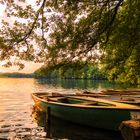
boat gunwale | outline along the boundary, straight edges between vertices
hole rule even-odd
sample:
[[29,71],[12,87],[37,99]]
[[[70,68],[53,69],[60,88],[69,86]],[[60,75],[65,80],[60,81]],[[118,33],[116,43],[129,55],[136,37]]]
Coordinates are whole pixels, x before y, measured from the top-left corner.
[[[92,105],[76,104],[70,104],[54,101],[46,100],[37,96],[37,93],[32,93],[32,97],[37,99],[38,100],[47,104],[50,103],[48,104],[53,104],[62,106],[71,107],[84,108],[88,108],[93,109],[91,108],[97,109],[95,108],[100,109],[116,109],[125,110],[123,109],[127,110],[136,111],[140,111],[140,107],[139,107],[135,105],[131,105],[123,103],[119,103],[110,101],[107,101],[103,99],[99,99],[91,97],[87,98],[91,100],[88,100],[84,98],[86,102],[86,100],[89,101],[97,101],[98,99],[98,102],[108,104],[112,105],[111,104],[113,105],[111,106],[100,106]],[[84,97],[78,97],[74,96],[76,97],[71,96],[67,96],[65,97],[79,99],[83,98]],[[52,96],[47,96],[48,98]],[[102,100],[102,102],[100,101],[99,100]],[[124,106],[126,107],[121,107]]]

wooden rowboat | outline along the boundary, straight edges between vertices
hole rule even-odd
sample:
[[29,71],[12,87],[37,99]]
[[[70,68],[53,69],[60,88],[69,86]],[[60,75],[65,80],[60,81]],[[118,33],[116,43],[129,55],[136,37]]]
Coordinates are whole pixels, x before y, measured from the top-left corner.
[[95,97],[105,99],[112,101],[123,103],[127,104],[136,105],[140,106],[140,90],[108,90],[106,91],[98,92],[98,93],[87,91],[85,91],[81,93],[77,93],[76,95],[85,96],[85,94],[88,98],[88,96],[93,97]]
[[140,106],[140,95],[120,95],[122,96],[114,95],[109,95],[111,96],[101,97],[101,98],[116,102],[118,102],[128,104]]
[[122,121],[133,119],[137,119],[140,118],[140,107],[138,106],[120,103],[92,97],[76,96],[53,96],[52,94],[48,93],[49,94],[43,93],[34,93],[33,92],[32,97],[35,103],[39,108],[41,110],[45,112],[47,112],[48,107],[50,111],[50,114],[56,117],[58,117],[62,119],[76,123],[93,127],[108,129],[114,130],[118,130],[119,126],[120,125]]

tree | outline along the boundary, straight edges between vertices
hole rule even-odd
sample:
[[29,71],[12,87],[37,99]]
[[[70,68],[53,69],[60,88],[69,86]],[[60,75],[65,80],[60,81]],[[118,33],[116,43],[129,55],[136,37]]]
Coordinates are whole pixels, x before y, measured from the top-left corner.
[[[16,4],[16,1],[5,2],[7,5],[6,13],[8,17],[10,16],[15,21],[11,24],[7,22],[3,21],[3,25],[4,25],[1,29],[0,41],[1,43],[1,59],[9,59],[9,55],[15,55],[21,59],[38,61],[42,61],[47,63],[56,64],[63,62],[75,61],[82,58],[87,60],[88,58],[92,61],[98,57],[93,52],[97,47],[98,42],[102,41],[102,34],[106,32],[112,24],[115,17],[117,13],[119,7],[124,0],[110,1],[111,0],[103,1],[99,0],[78,2],[80,1],[65,1],[61,0],[57,1],[41,0],[37,1],[38,10],[32,9],[31,5],[21,6],[24,0],[20,0],[18,4]],[[35,49],[34,45],[38,45],[39,49]],[[51,29],[49,36],[46,35]],[[19,17],[16,21],[14,17]]]
[[[38,5],[35,9],[29,5],[21,6],[20,2],[21,3],[25,3],[24,0],[20,0],[19,4],[16,4],[15,1],[11,1],[11,3],[5,2],[8,8],[6,12],[8,16],[14,16],[19,18],[17,19],[22,19],[22,22],[16,19],[11,26],[9,23],[3,21],[3,25],[1,29],[0,41],[1,55],[1,60],[5,59],[9,59],[12,54],[20,59],[35,61],[38,62],[43,62],[49,67],[63,66],[72,63],[80,62],[79,60],[92,63],[103,62],[103,66],[108,70],[110,70],[109,75],[110,79],[117,80],[122,79],[120,75],[126,74],[130,74],[130,70],[135,79],[134,83],[138,83],[138,78],[139,76],[137,68],[139,68],[139,61],[137,61],[139,57],[139,27],[140,26],[139,21],[139,10],[140,12],[139,6],[140,2],[137,0],[93,0],[81,1],[71,0],[67,1],[59,0],[55,0],[51,1],[47,0],[38,0],[36,4]],[[130,66],[134,63],[134,67]],[[36,44],[39,47],[35,47]]]
[[106,74],[97,67],[97,65],[90,64],[86,64],[82,62],[77,62],[79,63],[73,63],[69,65],[66,65],[62,67],[54,69],[49,69],[48,67],[44,67],[44,66],[35,71],[34,75],[35,75],[36,78],[42,78],[40,77],[51,78],[57,78],[74,79],[87,79],[102,80],[106,80]]
[[140,37],[139,39],[140,33],[140,9],[139,4],[140,6],[140,1],[135,0],[133,1],[129,0],[131,1],[126,1],[123,5],[121,10],[122,11],[117,14],[117,17],[112,27],[112,29],[111,34],[107,43],[104,47],[105,47],[105,53],[107,53],[103,56],[105,57],[104,62],[106,69],[109,74],[109,78],[114,81],[121,82],[129,83],[134,85],[140,84],[140,72],[139,74],[140,68],[140,63],[139,59],[140,55]]

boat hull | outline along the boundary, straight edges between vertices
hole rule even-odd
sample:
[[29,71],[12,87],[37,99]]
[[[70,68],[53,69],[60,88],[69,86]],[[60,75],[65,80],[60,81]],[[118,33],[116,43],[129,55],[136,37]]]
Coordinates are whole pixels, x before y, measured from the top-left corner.
[[49,107],[50,115],[51,115],[71,122],[89,126],[99,128],[114,130],[119,130],[119,127],[122,121],[133,119],[137,114],[138,114],[140,118],[140,110],[131,109],[127,109],[107,108],[93,108],[90,106],[82,107],[84,106],[64,105],[66,104],[57,103],[50,101],[43,100],[39,100],[39,98],[35,96],[35,97],[32,98],[34,99],[36,106],[38,106],[39,107],[41,111],[47,112],[47,111]]
[[130,112],[125,110],[105,109],[101,109],[93,108],[95,109],[90,108],[74,107],[64,106],[48,103],[48,107],[50,107],[51,108],[50,113],[54,116],[62,119],[76,123],[93,127],[108,129],[114,130],[118,130],[119,127],[122,121],[125,120],[131,119],[131,117]]

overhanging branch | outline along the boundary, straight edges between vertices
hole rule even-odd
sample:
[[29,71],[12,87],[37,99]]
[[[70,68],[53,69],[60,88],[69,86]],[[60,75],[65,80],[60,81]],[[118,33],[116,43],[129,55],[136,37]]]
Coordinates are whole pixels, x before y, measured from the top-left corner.
[[[46,2],[46,0],[43,0],[42,4],[39,9],[37,10],[36,16],[33,23],[32,23],[32,25],[29,31],[24,35],[24,37],[22,37],[22,38],[16,41],[16,43],[14,45],[16,45],[19,44],[20,42],[27,40],[30,36],[33,31],[37,22],[38,18],[39,18],[39,16],[43,10]],[[43,18],[43,17],[42,18]],[[43,20],[43,19],[42,20]]]

